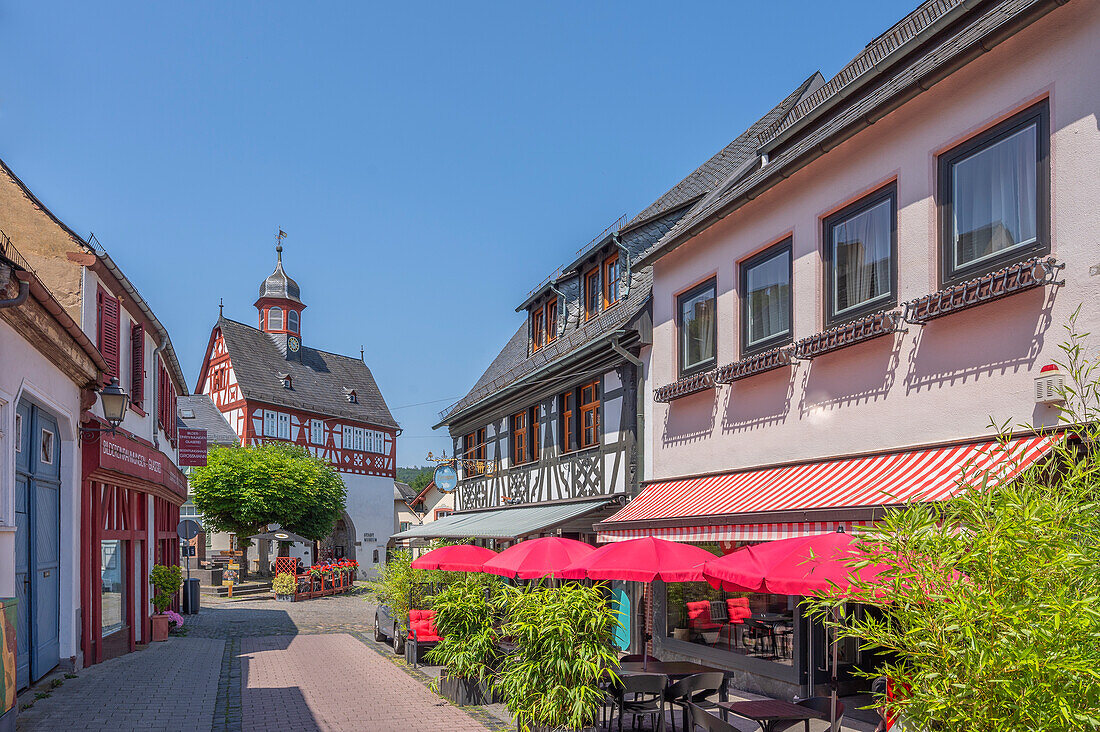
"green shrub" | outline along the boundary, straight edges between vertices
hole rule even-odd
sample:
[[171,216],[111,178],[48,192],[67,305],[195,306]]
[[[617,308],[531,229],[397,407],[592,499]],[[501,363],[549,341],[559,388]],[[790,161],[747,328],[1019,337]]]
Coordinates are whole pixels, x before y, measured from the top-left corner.
[[572,730],[591,725],[597,716],[603,696],[599,683],[617,678],[612,670],[618,659],[613,643],[613,634],[617,624],[616,613],[607,601],[606,587],[601,584],[590,587],[568,581],[559,587],[546,587],[536,584],[522,588],[503,586],[502,605],[505,620],[499,632],[517,643],[516,651],[505,657],[495,683],[509,710],[525,730],[535,727]]
[[283,572],[276,575],[273,581],[272,586],[274,593],[278,595],[292,595],[296,593],[297,585],[297,581],[295,575]]
[[428,652],[427,658],[433,663],[446,666],[450,675],[470,679],[487,680],[501,657],[498,647],[499,633],[497,627],[501,619],[501,578],[491,574],[467,573],[460,579],[443,588],[432,600],[432,606],[436,613],[435,623],[442,640]]
[[155,565],[150,573],[150,582],[154,589],[154,596],[152,601],[157,613],[163,613],[171,604],[177,595],[182,583],[181,568],[176,566]]

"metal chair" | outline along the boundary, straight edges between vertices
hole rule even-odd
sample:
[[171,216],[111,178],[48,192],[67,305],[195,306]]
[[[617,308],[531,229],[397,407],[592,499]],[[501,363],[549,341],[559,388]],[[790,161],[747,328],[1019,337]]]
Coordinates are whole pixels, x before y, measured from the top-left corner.
[[[720,672],[704,672],[685,677],[669,685],[665,691],[665,700],[673,707],[680,706],[683,712],[683,723],[685,732],[690,732],[690,717],[688,709],[689,705],[714,710],[718,709],[716,703],[708,700],[710,696],[719,692],[725,681],[725,675]],[[672,728],[675,732],[675,708],[671,714]]]
[[[831,704],[831,697],[820,696],[794,701],[799,706],[805,707],[824,715],[828,720]],[[799,725],[799,721],[774,723],[771,729],[775,732],[782,732],[793,728]],[[845,706],[838,699],[836,708],[838,724],[843,721]],[[805,732],[810,732],[810,720],[804,720],[800,722],[804,727]],[[821,730],[829,729],[828,725]]]
[[622,720],[625,715],[630,714],[632,718],[632,729],[636,726],[638,717],[656,716],[655,729],[663,732],[665,723],[665,697],[664,692],[668,685],[668,678],[665,674],[633,673],[620,675],[621,684],[617,690],[618,722],[618,731],[622,732]]
[[689,713],[691,727],[687,732],[695,732],[696,729],[700,728],[706,732],[740,732],[740,730],[718,716],[714,715],[694,704],[688,703],[686,706]]

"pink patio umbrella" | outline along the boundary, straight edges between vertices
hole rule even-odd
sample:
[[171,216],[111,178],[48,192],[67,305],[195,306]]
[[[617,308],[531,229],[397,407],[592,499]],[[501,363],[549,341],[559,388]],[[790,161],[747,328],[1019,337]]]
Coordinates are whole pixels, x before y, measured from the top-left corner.
[[[842,592],[851,587],[853,580],[874,581],[886,570],[885,565],[868,565],[856,570],[849,563],[860,556],[856,548],[856,537],[839,530],[831,533],[772,541],[743,548],[704,564],[702,574],[712,586],[728,590],[791,595],[811,595],[821,591]],[[836,717],[838,645],[834,635],[832,655],[830,723],[833,732],[839,730]],[[834,608],[834,621],[839,616]]]
[[439,547],[426,553],[412,562],[411,566],[416,569],[456,571],[465,572],[479,572],[485,562],[498,556],[496,552],[480,546],[462,544]]
[[703,581],[702,567],[705,562],[714,559],[714,555],[699,547],[652,537],[646,537],[607,544],[597,549],[565,569],[560,576],[567,579],[619,580],[649,583],[657,579],[667,582],[680,582]]
[[595,550],[592,546],[579,541],[560,537],[544,537],[520,542],[499,553],[480,567],[480,571],[511,578],[526,579],[536,579],[550,576],[561,577],[565,568]]

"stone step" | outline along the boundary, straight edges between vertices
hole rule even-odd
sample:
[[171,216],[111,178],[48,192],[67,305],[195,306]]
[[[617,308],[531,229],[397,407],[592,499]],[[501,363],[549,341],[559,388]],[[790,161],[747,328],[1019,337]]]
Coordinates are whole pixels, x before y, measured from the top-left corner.
[[[268,582],[245,582],[233,586],[233,597],[239,596],[271,593],[271,584]],[[202,586],[200,589],[201,594],[215,596],[226,597],[228,594],[228,587],[223,585],[217,586]]]

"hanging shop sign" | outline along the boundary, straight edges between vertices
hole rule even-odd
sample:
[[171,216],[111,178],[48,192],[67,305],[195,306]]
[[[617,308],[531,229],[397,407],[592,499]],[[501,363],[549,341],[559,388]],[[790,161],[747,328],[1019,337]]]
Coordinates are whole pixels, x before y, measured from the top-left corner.
[[113,477],[161,485],[181,501],[186,499],[187,493],[186,477],[167,455],[123,430],[119,430],[115,433],[100,433],[96,440],[84,442],[83,452],[84,474],[89,477],[108,479]]
[[453,466],[444,464],[437,467],[434,473],[434,481],[437,488],[444,493],[451,493],[456,489],[458,482],[458,475],[457,471]]
[[178,464],[182,467],[199,467],[207,465],[207,430],[201,429],[180,428],[178,432]]

